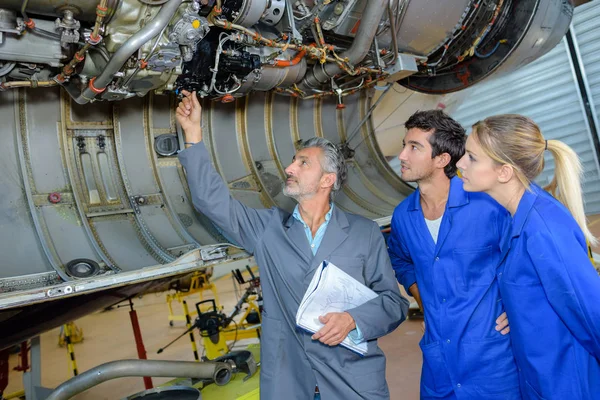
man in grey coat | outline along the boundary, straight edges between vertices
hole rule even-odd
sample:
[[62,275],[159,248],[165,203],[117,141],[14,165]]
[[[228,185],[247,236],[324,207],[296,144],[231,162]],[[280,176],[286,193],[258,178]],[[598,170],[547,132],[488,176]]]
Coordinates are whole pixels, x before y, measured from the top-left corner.
[[[344,212],[332,203],[334,192],[340,189],[346,174],[344,158],[332,144],[324,139],[313,138],[303,144],[286,170],[285,194],[297,200],[298,204],[293,214],[279,208],[252,209],[232,198],[220,175],[214,169],[202,140],[201,123],[201,108],[195,93],[183,92],[184,98],[178,107],[176,116],[185,133],[186,148],[178,156],[186,172],[194,206],[255,257],[260,271],[264,303],[262,318],[263,329],[261,352],[261,400],[313,399],[316,385],[323,400],[390,399],[385,376],[386,358],[377,344],[377,339],[393,331],[405,318],[409,302],[400,295],[382,235],[376,223],[368,219]],[[347,312],[329,313],[319,318],[324,325],[320,331],[312,335],[296,326],[295,318],[299,305],[316,270],[323,260],[328,260],[377,293],[378,297]],[[364,357],[338,345],[349,335],[356,342],[367,341],[368,351]]]

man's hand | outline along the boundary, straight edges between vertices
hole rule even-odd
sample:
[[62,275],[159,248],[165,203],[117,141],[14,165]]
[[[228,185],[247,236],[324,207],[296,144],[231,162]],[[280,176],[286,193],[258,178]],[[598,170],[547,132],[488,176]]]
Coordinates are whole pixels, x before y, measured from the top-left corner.
[[334,346],[338,345],[348,336],[349,332],[356,328],[355,322],[352,316],[346,312],[334,312],[318,317],[321,323],[325,324],[325,326],[311,337],[314,340],[318,340],[323,343],[330,346]]
[[421,312],[424,312],[424,309],[421,298],[417,283],[415,283],[409,287],[409,294],[412,295],[415,300],[419,306]]
[[202,140],[201,121],[201,107],[196,95],[195,90],[193,93],[183,90],[182,93],[185,96],[179,104],[176,111],[176,119],[184,130],[185,142],[193,143],[197,143]]
[[496,323],[497,324],[495,328],[497,332],[498,330],[502,335],[506,335],[510,332],[510,328],[509,323],[506,312],[504,312],[497,318]]

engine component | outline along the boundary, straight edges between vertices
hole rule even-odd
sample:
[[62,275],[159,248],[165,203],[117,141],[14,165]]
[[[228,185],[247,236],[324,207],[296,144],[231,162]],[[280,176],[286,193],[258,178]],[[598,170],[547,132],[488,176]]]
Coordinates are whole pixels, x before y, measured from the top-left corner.
[[84,104],[95,98],[98,94],[102,93],[113,79],[113,75],[118,72],[129,58],[144,44],[150,39],[158,34],[166,27],[173,16],[178,9],[183,0],[171,0],[163,6],[160,11],[151,22],[135,34],[115,52],[103,70],[101,74],[91,80],[90,83],[75,100],[81,104]]
[[55,29],[61,31],[61,37],[60,39],[62,47],[68,47],[69,44],[78,42],[80,37],[79,32],[80,26],[80,22],[74,19],[72,11],[68,9],[64,11],[64,15],[62,19],[58,18],[55,21]]
[[[336,34],[354,35],[359,22],[360,22],[361,14],[367,2],[365,0],[359,13],[355,7],[357,0],[343,0],[330,5],[326,8],[324,10],[320,17],[323,21],[322,26],[324,30],[334,30]],[[342,29],[334,29],[343,23]]]
[[558,3],[552,0],[521,1],[501,0],[496,4],[484,1],[481,7],[467,10],[472,13],[471,24],[465,30],[465,34],[454,34],[428,56],[428,62],[421,68],[421,72],[398,82],[411,89],[427,93],[446,93],[463,89],[476,83],[495,72],[506,72],[511,71],[536,59],[550,50],[560,41],[568,29],[573,13],[573,2],[569,0]]
[[268,25],[274,26],[283,18],[285,7],[285,0],[271,0],[267,2],[267,6],[260,20],[261,21]]
[[174,26],[168,38],[173,42],[183,46],[188,46],[195,47],[200,40],[207,34],[210,29],[208,25],[208,21],[204,18],[199,16],[197,13],[193,13],[188,11],[182,17]]
[[[356,33],[356,36],[351,47],[339,56],[343,59],[347,59],[349,64],[356,64],[362,61],[366,56],[370,48],[374,38],[380,21],[386,9],[388,0],[371,0],[366,6],[362,21]],[[303,81],[303,88],[317,88],[323,83],[342,71],[342,68],[337,64],[328,64],[326,65],[315,65]]]
[[[335,96],[341,108],[343,97],[354,91],[372,86],[378,81],[397,81],[417,91],[445,93],[465,88],[497,71],[511,70],[544,54],[562,37],[572,16],[572,2],[549,0],[454,0],[442,4],[436,0],[338,0],[334,1],[236,0],[98,0],[92,17],[89,2],[65,0],[57,8],[42,0],[31,0],[25,3],[6,0],[0,10],[0,57],[3,89],[61,84],[77,102],[86,103],[95,99],[117,100],[144,95],[153,90],[157,93],[183,89],[195,90],[204,97],[232,101],[253,91],[270,91],[302,98]],[[30,19],[25,13],[54,16],[54,23],[42,18]]]
[[234,23],[247,28],[252,27],[260,21],[267,7],[268,0],[223,0],[222,12],[228,19]]
[[180,47],[175,44],[169,44],[161,47],[158,51],[151,55],[147,62],[147,68],[153,71],[165,72],[173,69],[181,65],[182,61],[182,55],[181,57]]
[[[19,19],[14,12],[4,10],[0,10],[0,30],[3,34],[0,50],[0,60],[17,62],[46,64],[52,67],[60,67],[64,60],[68,59],[68,55],[64,53],[59,39],[60,35],[54,38],[33,33],[31,34],[21,34],[23,30],[19,28]],[[45,31],[50,32],[54,32],[54,23],[50,21],[38,19],[32,19],[36,27]]]
[[6,9],[0,9],[0,45],[3,41],[3,33],[21,34],[25,27],[22,23],[18,24],[16,13],[10,10]]
[[235,85],[239,89],[241,79],[253,71],[261,67],[260,57],[245,50],[237,50],[232,37],[223,30],[214,29],[208,34],[212,37],[219,37],[218,42],[211,40],[203,40],[198,47],[191,62],[186,64],[183,73],[177,80],[177,89],[197,90],[202,96],[208,96],[215,88],[218,94],[229,94]]
[[227,51],[224,51],[220,61],[219,66],[223,73],[239,76],[245,76],[252,71],[260,68],[260,57],[252,54],[246,51],[240,51],[228,53]]
[[[97,9],[98,1],[63,0],[59,1],[37,0],[28,0],[26,4],[28,13],[42,16],[53,17],[62,16],[65,11],[71,11],[74,17],[84,22],[92,23],[96,20],[97,14]],[[108,23],[112,18],[120,9],[122,0],[108,0],[105,19]],[[24,0],[2,0],[2,7],[13,10],[21,10]]]

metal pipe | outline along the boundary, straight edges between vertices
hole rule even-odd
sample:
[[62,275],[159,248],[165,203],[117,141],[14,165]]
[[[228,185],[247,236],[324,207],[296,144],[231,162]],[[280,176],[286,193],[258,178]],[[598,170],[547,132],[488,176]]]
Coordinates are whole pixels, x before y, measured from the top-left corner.
[[101,0],[97,6],[97,16],[94,27],[87,41],[77,52],[69,63],[64,67],[59,75],[55,78],[57,82],[64,83],[67,78],[72,75],[75,71],[74,67],[83,61],[89,49],[94,45],[100,43],[102,39],[99,33],[101,27],[108,9],[107,4],[108,0]]
[[218,362],[196,362],[174,361],[144,360],[120,360],[103,364],[70,379],[57,387],[45,400],[66,400],[90,388],[109,380],[125,377],[141,377],[145,376],[160,377],[173,377],[207,379],[212,379],[218,385],[225,385],[230,381],[232,373],[230,364]]
[[393,58],[389,65],[392,65],[396,63],[398,57],[398,53],[397,34],[396,29],[395,18],[393,12],[392,0],[389,0],[388,5],[388,12],[390,28],[390,32],[392,40],[393,54]]
[[[340,55],[341,59],[348,59],[348,64],[355,65],[363,60],[368,53],[383,15],[387,8],[386,4],[389,0],[370,0],[367,4],[366,8],[361,20],[361,23],[350,48]],[[318,64],[307,74],[302,83],[310,88],[314,88],[327,81],[332,77],[341,72],[342,68],[336,64],[332,64],[322,65]]]
[[34,88],[43,87],[49,87],[56,86],[58,82],[52,81],[38,81],[30,80],[28,81],[11,81],[0,83],[0,91],[7,89],[10,89],[24,87],[30,87]]
[[113,55],[101,74],[90,81],[90,83],[75,100],[78,104],[86,104],[97,96],[112,80],[115,73],[119,71],[128,59],[141,47],[147,42],[160,33],[162,30],[170,21],[183,1],[184,0],[171,0],[163,6],[157,16],[147,25],[128,39]]
[[399,4],[397,12],[397,14],[395,22],[397,31],[396,32],[396,38],[399,34],[399,30],[402,24],[407,11],[410,0],[401,0],[401,4]]

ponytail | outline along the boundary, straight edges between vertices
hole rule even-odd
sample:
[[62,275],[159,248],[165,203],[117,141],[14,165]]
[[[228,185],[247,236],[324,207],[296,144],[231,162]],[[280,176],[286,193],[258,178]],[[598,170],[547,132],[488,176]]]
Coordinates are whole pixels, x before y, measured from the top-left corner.
[[547,148],[553,156],[555,161],[555,174],[549,185],[543,188],[548,191],[563,204],[567,207],[582,230],[586,238],[592,246],[597,245],[598,241],[592,234],[587,225],[584,208],[581,180],[583,169],[579,158],[573,149],[561,141],[553,140],[548,140]]

